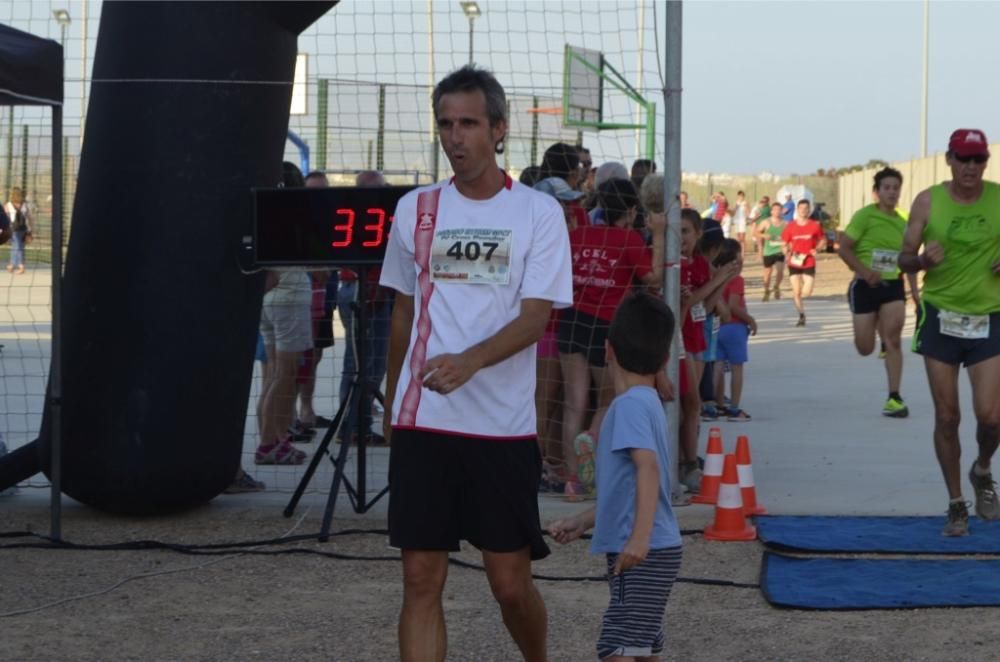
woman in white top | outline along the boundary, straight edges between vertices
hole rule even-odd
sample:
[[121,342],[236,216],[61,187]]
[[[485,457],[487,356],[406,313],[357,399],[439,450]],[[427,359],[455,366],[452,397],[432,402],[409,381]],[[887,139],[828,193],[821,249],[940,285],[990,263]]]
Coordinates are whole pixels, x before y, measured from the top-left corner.
[[10,261],[6,267],[7,271],[21,274],[25,273],[25,266],[24,247],[32,234],[32,220],[30,210],[24,199],[23,191],[17,187],[13,187],[10,192],[9,199],[4,208],[10,220],[11,226],[11,246]]

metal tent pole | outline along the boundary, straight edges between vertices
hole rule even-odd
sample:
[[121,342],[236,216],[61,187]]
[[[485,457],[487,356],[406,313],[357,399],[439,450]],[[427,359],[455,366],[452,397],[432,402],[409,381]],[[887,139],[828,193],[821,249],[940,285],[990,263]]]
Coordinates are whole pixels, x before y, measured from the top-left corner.
[[[664,299],[676,316],[673,346],[668,364],[668,375],[675,388],[679,388],[679,357],[683,347],[681,342],[680,295],[680,210],[678,199],[681,183],[682,6],[680,1],[666,2],[664,66],[665,76],[663,93],[665,118],[664,133],[664,207],[668,213],[665,248]],[[670,477],[674,500],[685,500],[678,481],[679,435],[679,390],[673,401],[666,403],[667,420],[670,437],[670,452],[671,456]]]

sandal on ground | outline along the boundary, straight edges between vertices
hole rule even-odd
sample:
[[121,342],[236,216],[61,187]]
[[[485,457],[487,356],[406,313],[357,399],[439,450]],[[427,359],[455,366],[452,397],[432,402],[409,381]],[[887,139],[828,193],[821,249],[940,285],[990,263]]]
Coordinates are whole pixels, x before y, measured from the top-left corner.
[[739,408],[731,408],[727,410],[727,420],[731,422],[743,422],[752,420],[751,416],[743,410]]

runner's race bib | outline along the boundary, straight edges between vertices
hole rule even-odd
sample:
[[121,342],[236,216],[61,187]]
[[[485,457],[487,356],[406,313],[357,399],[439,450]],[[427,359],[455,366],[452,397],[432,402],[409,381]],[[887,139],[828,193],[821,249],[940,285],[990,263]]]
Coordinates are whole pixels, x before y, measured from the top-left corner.
[[459,228],[436,230],[431,248],[431,281],[472,284],[507,285],[510,280],[510,262],[513,238],[511,229]]
[[703,302],[699,302],[693,305],[690,310],[692,321],[697,322],[703,322],[706,318],[706,310],[704,306]]
[[898,267],[898,259],[899,251],[876,249],[872,251],[871,268],[875,271],[885,274],[895,274]]
[[985,339],[989,337],[990,320],[988,315],[969,315],[943,310],[938,312],[940,334],[963,339]]
[[797,253],[793,252],[790,256],[789,261],[790,266],[800,268],[805,264],[808,254]]

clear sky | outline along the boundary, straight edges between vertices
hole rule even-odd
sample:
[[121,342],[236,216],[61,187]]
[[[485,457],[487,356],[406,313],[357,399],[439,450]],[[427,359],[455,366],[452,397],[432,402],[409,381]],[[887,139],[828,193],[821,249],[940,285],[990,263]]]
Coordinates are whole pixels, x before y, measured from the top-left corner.
[[[684,4],[683,109],[682,160],[685,171],[807,173],[822,168],[862,163],[872,158],[893,160],[917,157],[920,147],[923,5],[921,0],[889,2],[770,2],[689,0]],[[642,92],[659,105],[658,157],[662,148],[662,98],[657,67],[663,67],[664,12],[661,0],[645,0],[641,19],[637,0],[507,2],[499,0],[478,0],[484,14],[475,22],[475,60],[495,70],[512,95],[558,94],[562,79],[562,48],[566,42],[602,50],[630,81],[637,83],[639,74],[638,43],[644,41]],[[335,77],[422,86],[468,60],[468,23],[456,0],[433,0],[434,72],[430,70],[427,0],[346,0],[303,34],[299,50],[310,54],[310,76]],[[1000,142],[1000,87],[994,80],[1000,65],[1000,2],[956,2],[940,0],[931,3],[929,150],[944,151],[949,131],[960,126],[982,128],[993,141]],[[59,28],[51,17],[52,9],[67,7],[74,19],[67,32],[67,136],[78,134],[83,0],[0,0],[0,22],[59,40]],[[636,157],[636,139],[631,131],[584,135],[585,144],[594,146],[597,160]],[[405,129],[427,125],[426,105],[400,98],[390,120]],[[372,120],[371,104],[347,102],[345,87],[338,102],[343,126],[361,125]],[[88,65],[92,65],[102,3],[88,0]],[[634,116],[634,107],[619,96],[607,95],[608,113],[620,120]],[[519,110],[520,131],[530,126],[530,116]]]
[[[685,170],[808,172],[820,167],[849,165],[875,158],[894,160],[919,156],[922,82],[923,2],[687,2],[685,6],[684,56],[683,161]],[[930,4],[930,65],[928,151],[944,151],[950,131],[959,127],[981,127],[991,141],[1000,142],[1000,87],[991,79],[1000,66],[1000,2],[936,2]]]

